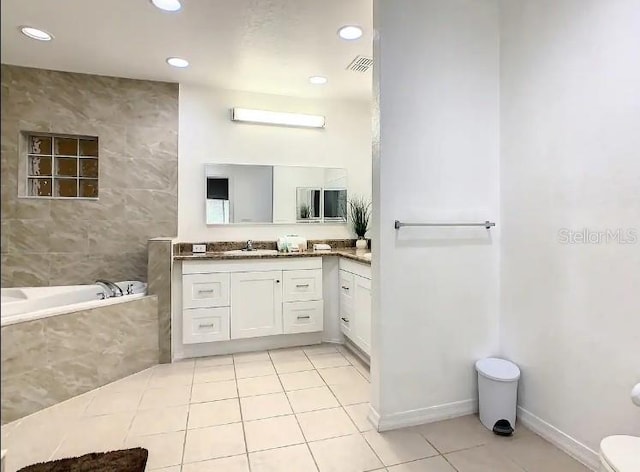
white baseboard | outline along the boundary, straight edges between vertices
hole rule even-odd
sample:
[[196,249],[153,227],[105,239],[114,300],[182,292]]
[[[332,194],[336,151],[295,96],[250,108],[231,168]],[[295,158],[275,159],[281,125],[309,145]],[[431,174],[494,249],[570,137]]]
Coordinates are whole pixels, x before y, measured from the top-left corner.
[[599,454],[588,447],[522,407],[518,405],[517,410],[517,417],[520,422],[534,432],[594,471],[600,470],[600,463]]
[[372,406],[369,415],[369,419],[374,425],[378,431],[385,431],[435,422],[476,413],[478,409],[477,400],[467,400],[455,402],[424,408],[385,415],[380,415]]

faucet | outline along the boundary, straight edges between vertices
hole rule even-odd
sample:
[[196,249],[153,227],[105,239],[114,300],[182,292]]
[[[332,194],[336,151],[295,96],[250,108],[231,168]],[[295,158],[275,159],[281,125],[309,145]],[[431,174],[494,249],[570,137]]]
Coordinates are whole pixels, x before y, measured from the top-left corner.
[[[122,290],[119,286],[112,282],[107,280],[99,279],[95,283],[100,286],[108,292],[110,293],[110,296],[114,297],[118,296],[123,296],[124,294]],[[119,295],[118,294],[119,291]]]
[[252,240],[248,240],[246,244],[246,246],[245,250],[248,251],[254,251],[253,244]]

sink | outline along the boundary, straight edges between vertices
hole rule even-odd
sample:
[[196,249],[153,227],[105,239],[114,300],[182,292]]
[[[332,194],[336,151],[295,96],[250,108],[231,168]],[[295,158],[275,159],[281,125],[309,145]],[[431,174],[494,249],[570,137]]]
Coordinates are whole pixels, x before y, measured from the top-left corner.
[[260,249],[251,251],[245,250],[232,250],[223,252],[225,255],[234,256],[258,256],[273,255],[277,255],[279,251],[275,250]]

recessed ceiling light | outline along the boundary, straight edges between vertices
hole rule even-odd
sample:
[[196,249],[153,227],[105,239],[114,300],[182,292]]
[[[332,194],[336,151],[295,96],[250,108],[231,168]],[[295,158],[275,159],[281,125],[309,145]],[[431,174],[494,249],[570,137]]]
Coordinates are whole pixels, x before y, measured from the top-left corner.
[[41,41],[49,41],[53,39],[53,35],[43,30],[38,29],[33,27],[26,26],[22,26],[20,29],[22,33],[30,38]]
[[179,0],[151,0],[152,4],[158,8],[165,11],[174,12],[181,10],[181,4]]
[[348,40],[354,40],[358,39],[362,36],[363,32],[362,28],[352,25],[348,25],[340,28],[338,31],[339,36],[343,39]]
[[321,76],[312,76],[310,77],[309,78],[309,82],[314,85],[323,85],[327,83],[328,81],[327,77]]
[[175,57],[171,57],[166,59],[166,62],[170,65],[174,67],[181,68],[185,68],[189,66],[189,62],[186,60],[181,58]]

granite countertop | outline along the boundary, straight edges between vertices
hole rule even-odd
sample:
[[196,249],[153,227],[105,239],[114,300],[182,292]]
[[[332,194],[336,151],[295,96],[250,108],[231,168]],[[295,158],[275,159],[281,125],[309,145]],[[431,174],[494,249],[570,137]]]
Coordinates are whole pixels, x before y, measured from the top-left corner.
[[257,254],[248,252],[238,255],[227,254],[223,251],[210,251],[200,254],[193,254],[187,253],[179,254],[175,254],[173,260],[235,260],[258,259],[290,258],[311,257],[334,256],[343,257],[370,265],[371,260],[363,256],[371,252],[367,249],[360,250],[353,248],[335,248],[330,251],[309,251],[296,253]]

